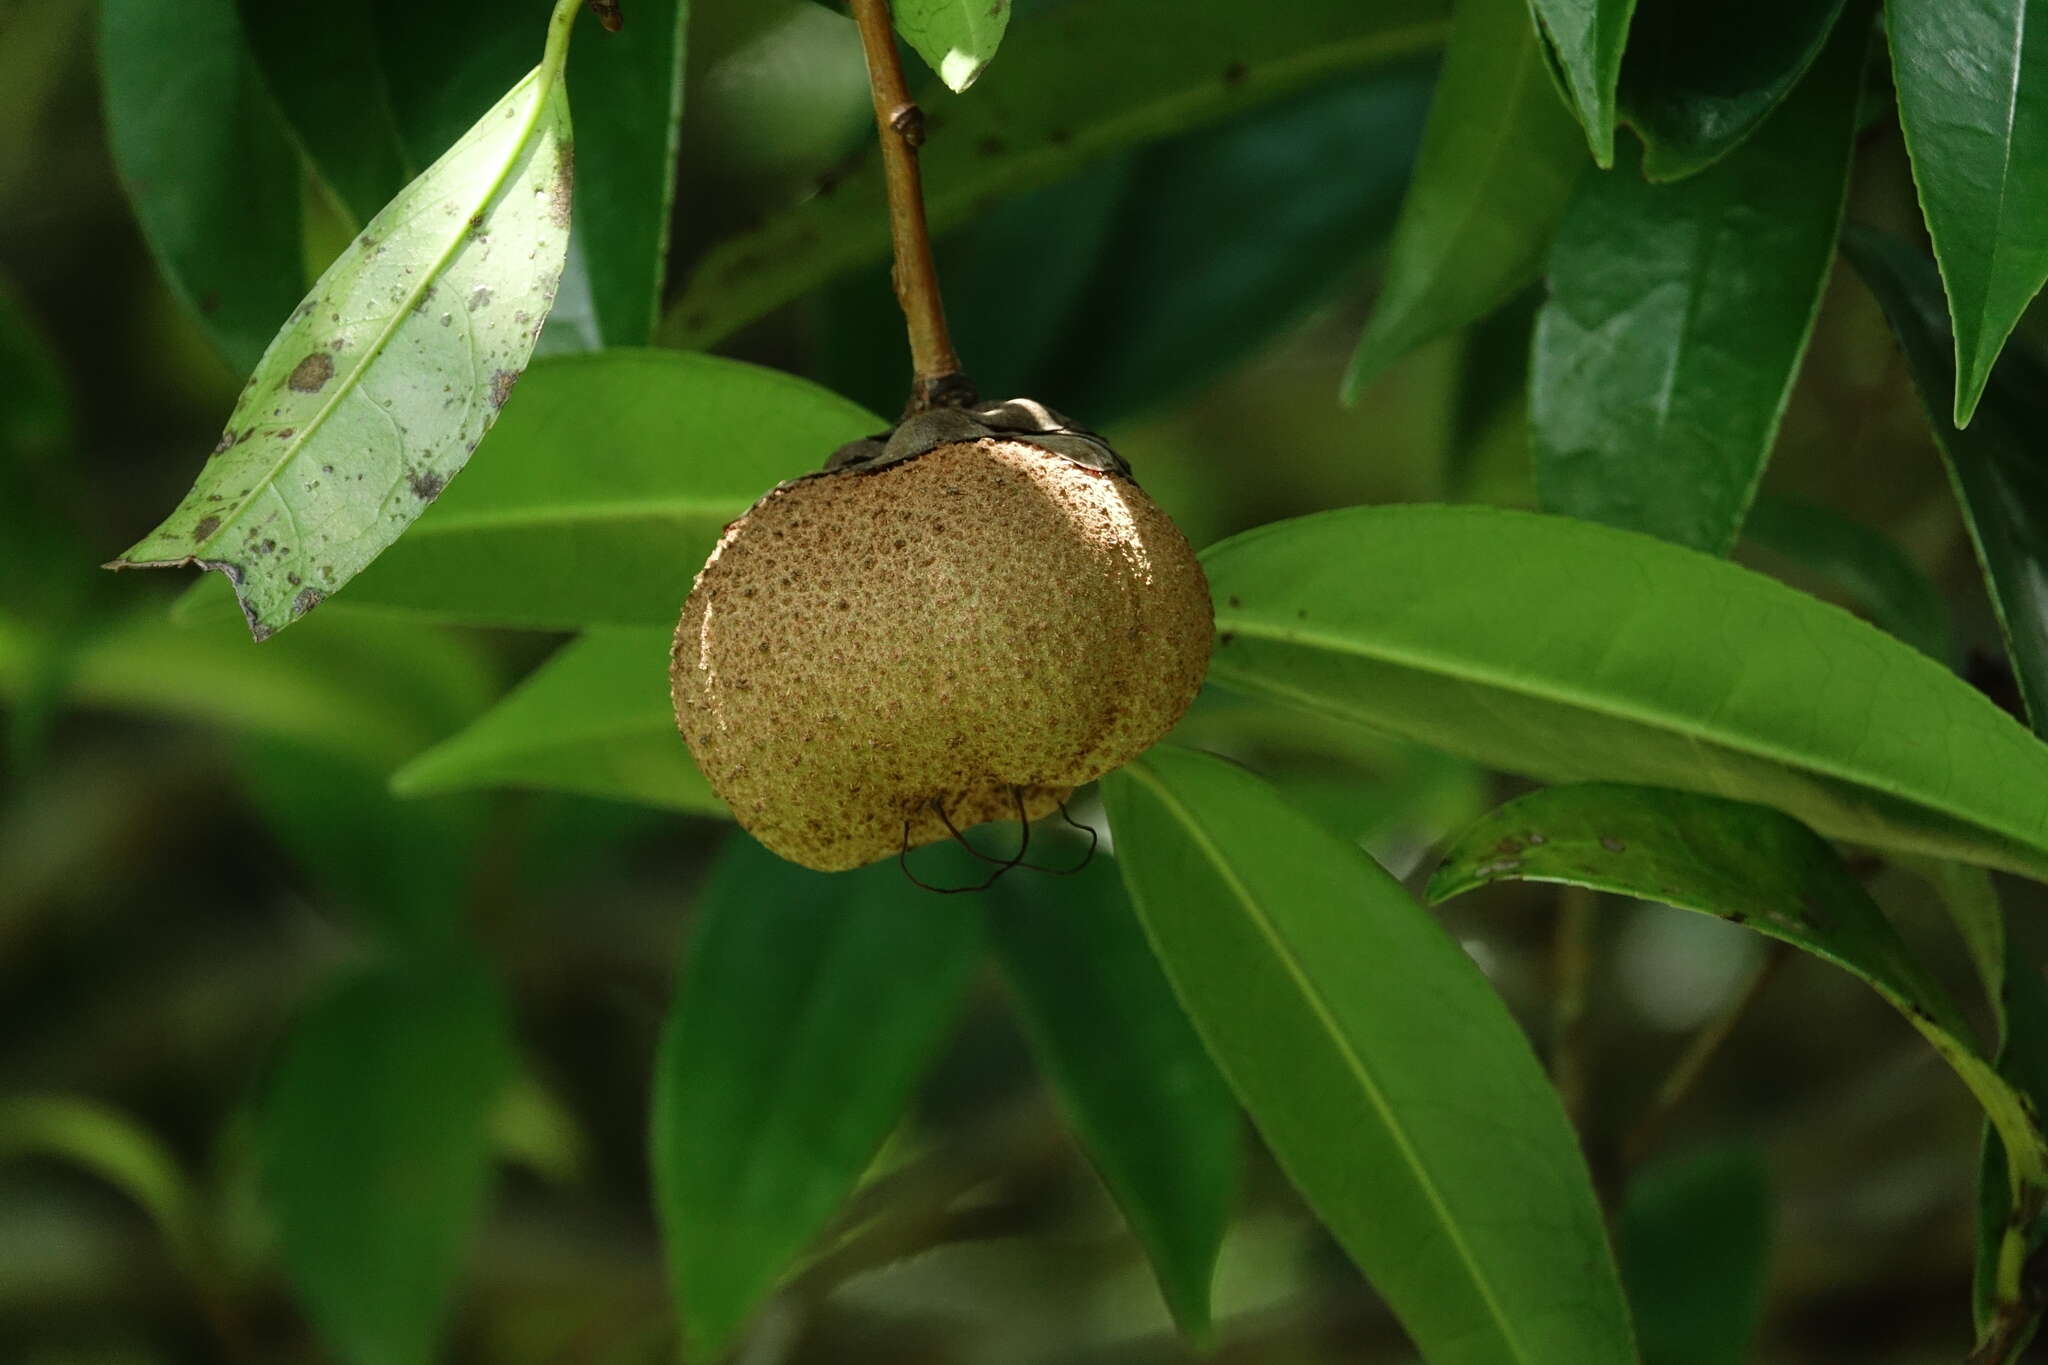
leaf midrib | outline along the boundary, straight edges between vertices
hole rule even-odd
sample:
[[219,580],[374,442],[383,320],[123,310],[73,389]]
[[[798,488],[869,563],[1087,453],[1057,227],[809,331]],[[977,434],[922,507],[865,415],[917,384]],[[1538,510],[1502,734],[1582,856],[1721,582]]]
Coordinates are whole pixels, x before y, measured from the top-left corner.
[[[249,493],[220,522],[219,529],[197,548],[204,549],[230,532],[259,497],[271,490],[285,471],[324,434],[330,417],[342,401],[359,391],[362,382],[409,319],[428,288],[440,279],[470,233],[467,218],[461,219],[429,269],[419,272],[402,303],[394,305],[384,325],[378,330],[359,363],[345,375],[305,424],[304,433],[289,441],[269,470],[253,482]],[[509,155],[480,198],[479,211],[486,210],[499,197],[514,168],[529,151],[535,129],[554,94],[554,81],[542,80],[543,68],[537,67],[527,73],[492,109],[504,104],[529,85],[536,86],[531,105]],[[461,145],[460,141],[448,151],[451,156]],[[275,384],[263,390],[267,394],[275,392]],[[355,251],[356,243],[352,241],[347,251]]]
[[1192,810],[1141,760],[1128,766],[1132,776],[1150,787],[1164,807],[1182,821],[1201,853],[1211,862],[1232,894],[1245,906],[1247,919],[1256,926],[1334,1044],[1347,1069],[1354,1075],[1390,1134],[1495,1321],[1501,1339],[1517,1360],[1530,1360],[1492,1287],[1444,1202],[1431,1172],[1420,1162],[1419,1152],[1367,1065],[1338,1024],[1321,991],[1304,972],[1295,954]]
[[[1358,640],[1331,637],[1288,627],[1274,627],[1250,618],[1218,618],[1218,631],[1350,655],[1619,718],[1740,753],[1847,782],[1963,820],[2016,841],[2038,854],[2037,863],[2048,861],[2048,847],[2038,842],[2039,834],[2028,835],[1988,822],[1951,804],[1938,804],[1926,796],[1905,791],[1850,768],[1763,744],[1742,742],[1738,737],[1675,715],[1545,680],[1539,687],[1529,677],[1512,678],[1495,669],[1470,665],[1455,665],[1439,656],[1387,647],[1371,648]],[[1217,671],[1228,673],[1228,662],[1218,662]],[[2048,812],[2044,812],[2040,823],[2048,825]]]

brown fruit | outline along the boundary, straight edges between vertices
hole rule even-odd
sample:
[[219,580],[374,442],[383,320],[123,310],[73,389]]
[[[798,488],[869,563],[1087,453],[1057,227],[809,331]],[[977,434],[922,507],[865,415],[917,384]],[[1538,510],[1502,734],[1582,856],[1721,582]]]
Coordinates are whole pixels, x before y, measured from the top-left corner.
[[1213,618],[1205,578],[1186,540],[1104,444],[1032,403],[913,417],[890,438],[847,446],[824,472],[775,488],[729,528],[698,577],[679,620],[670,675],[679,726],[704,776],[746,829],[778,855],[820,870],[851,869],[981,822],[1045,816],[1076,787],[1128,762],[1166,733],[1191,702],[1207,667]]

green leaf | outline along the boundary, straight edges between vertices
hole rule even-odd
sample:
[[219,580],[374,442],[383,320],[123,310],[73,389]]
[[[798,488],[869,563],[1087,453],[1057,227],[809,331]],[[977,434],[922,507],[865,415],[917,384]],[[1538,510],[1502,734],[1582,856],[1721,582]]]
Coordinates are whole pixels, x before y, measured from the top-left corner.
[[1374,726],[1503,769],[1556,781],[1619,780],[1696,790],[1777,805],[1829,836],[2048,877],[2048,749],[1940,664],[1843,612],[1730,563],[1636,534],[1540,514],[1471,507],[1387,506],[1336,511],[1262,527],[1213,546],[1203,557],[1219,606],[1212,682]]
[[388,790],[388,770],[291,742],[253,735],[238,745],[237,766],[244,792],[276,840],[303,870],[319,899],[353,910],[362,920],[406,944],[444,946],[462,934],[466,893],[479,869],[486,810],[479,798],[451,799],[397,806]]
[[1437,1365],[1594,1365],[1635,1360],[1626,1312],[1587,1171],[1561,1107],[1517,1027],[1471,960],[1376,864],[1294,811],[1255,777],[1209,756],[1163,747],[1104,781],[1104,793],[1131,897],[1170,981],[1282,1167],[1406,1327],[1420,1352]]
[[[2048,1241],[2048,1212],[2042,1212],[2037,1191],[2032,1219],[2025,1217],[2015,1199],[2007,1145],[1996,1126],[1987,1124],[1979,1179],[1978,1244],[1972,1301],[1980,1334],[1990,1327],[2008,1330],[2010,1350],[1988,1358],[1995,1365],[2016,1361],[2035,1335],[2041,1310],[2038,1297],[2026,1289],[2026,1266]],[[2040,962],[2019,954],[2008,957],[2002,994],[2006,1027],[1998,1064],[1999,1072],[2031,1103],[2036,1114],[2048,1109],[2048,973]]]
[[380,213],[317,284],[271,343],[192,490],[163,524],[110,567],[199,567],[220,572],[234,585],[254,637],[261,641],[296,620],[356,575],[404,531],[465,463],[523,372],[554,295],[566,254],[571,170],[569,111],[558,72],[575,7],[565,7],[552,30],[547,57],[437,163]]
[[1084,304],[1047,356],[1037,392],[1057,394],[1065,409],[1101,421],[1195,389],[1300,316],[1355,270],[1392,223],[1410,174],[1434,75],[1420,63],[1403,63],[1372,75],[1320,87],[1250,117],[1146,149],[1133,163],[1121,211],[1111,228]]
[[827,877],[783,862],[743,836],[735,836],[704,891],[656,1062],[650,1152],[675,1305],[693,1358],[715,1358],[850,1192],[901,1114],[914,1085],[941,1039],[982,946],[979,919],[957,902],[916,889],[893,863]]
[[[974,98],[932,107],[933,133],[922,151],[928,215],[935,232],[964,221],[996,198],[1049,183],[1123,148],[1226,117],[1338,73],[1354,71],[1423,49],[1443,36],[1444,0],[1387,0],[1368,6],[1352,0],[1299,0],[1261,12],[1256,23],[1190,23],[1182,0],[1093,0],[1022,29]],[[877,159],[872,150],[826,194],[816,196],[708,252],[667,315],[661,336],[675,346],[702,348],[844,271],[883,257],[888,249],[887,222]]]
[[[960,354],[971,358],[975,380],[985,394],[1026,395],[1055,392],[1043,380],[1048,365],[1083,332],[1082,321],[1102,321],[1089,305],[1107,243],[1131,200],[1129,185],[1141,154],[1126,151],[1062,180],[1005,200],[1004,212],[981,215],[939,237],[933,244],[939,276],[944,285],[949,326]],[[906,383],[906,357],[900,347],[876,345],[876,337],[901,331],[901,314],[885,261],[843,276],[820,292],[818,350],[807,372],[828,387],[876,411],[892,411],[902,403]],[[1092,396],[1076,404],[1062,392],[1063,409],[1099,426],[1113,419]],[[1030,289],[1019,289],[1016,262],[1031,260]],[[1045,233],[1045,222],[1059,222],[1058,233]]]
[[1773,442],[1829,274],[1846,191],[1867,32],[1847,24],[1808,76],[1756,135],[1710,170],[1676,185],[1648,185],[1636,173],[1632,153],[1618,170],[1588,179],[1569,208],[1549,262],[1549,299],[1538,317],[1531,379],[1531,437],[1539,492],[1547,509],[1647,532],[1718,554],[1732,549]]
[[[780,481],[818,470],[839,445],[889,426],[881,419],[799,377],[735,361],[664,351],[611,350],[598,355],[555,358],[536,364],[494,435],[485,461],[444,495],[416,528],[352,587],[346,603],[446,621],[556,629],[598,625],[662,626],[672,631],[688,589],[725,527]],[[592,451],[602,458],[566,459],[564,451]]]
[[2027,708],[2037,727],[2048,722],[2048,463],[2039,450],[2039,438],[2048,414],[2048,366],[2033,349],[2013,347],[1989,379],[1978,415],[1969,428],[1960,430],[1948,417],[1955,373],[1950,362],[1938,277],[1927,257],[1894,238],[1854,227],[1844,238],[1844,250],[1882,305],[1902,347],[1948,467]]
[[[1635,129],[1644,142],[1643,171],[1653,181],[1675,180],[1698,173],[1746,140],[1790,92],[1821,52],[1844,7],[1844,0],[1736,0],[1706,8],[1686,0],[1638,0],[1621,74],[1618,99],[1621,120]],[[1868,21],[1861,9],[1849,21],[1860,26]]]
[[667,680],[672,628],[609,628],[590,631],[555,654],[497,706],[467,728],[419,756],[391,778],[392,791],[410,797],[494,787],[551,789],[632,802],[695,814],[723,816],[727,812],[698,773],[677,730]]
[[490,1177],[490,1117],[514,1073],[509,1024],[499,986],[480,964],[453,955],[371,967],[350,979],[296,1023],[261,1115],[259,1147],[285,1264],[307,1311],[327,1344],[350,1365],[422,1365],[434,1358],[451,1298],[462,1274]]
[[55,457],[74,438],[75,406],[54,349],[41,328],[5,277],[0,277],[0,450],[13,466],[40,464]]
[[320,6],[277,3],[273,0],[239,0],[240,20],[267,87],[318,177],[331,189],[356,229],[368,222],[415,177],[426,160],[415,161],[401,141],[386,76],[378,56],[372,5]]
[[171,1252],[188,1272],[209,1269],[202,1212],[189,1179],[163,1141],[122,1113],[93,1100],[68,1096],[23,1094],[0,1101],[0,1163],[30,1158],[55,1159],[89,1172],[121,1192],[147,1213]]
[[[588,280],[587,336],[544,338],[543,348],[593,349],[600,345],[641,345],[649,341],[665,273],[675,175],[688,0],[637,0],[625,9],[627,25],[619,34],[593,34],[574,44],[566,73],[571,90],[588,93],[578,102],[578,138],[571,276],[581,273]],[[477,118],[530,61],[523,23],[507,21],[508,12],[541,23],[549,0],[438,0],[432,4],[376,4],[377,48],[391,88],[401,137],[413,157],[428,161]],[[559,321],[568,304],[573,278],[565,278]]]
[[2048,23],[2042,7],[2027,0],[1888,0],[1886,7],[1899,116],[1954,322],[1955,371],[1962,377],[1953,396],[1954,425],[1968,425],[2002,347],[2027,305],[2048,278]]
[[296,157],[244,42],[234,0],[100,0],[99,63],[111,152],[148,245],[168,283],[236,370],[252,369],[303,290],[300,259],[300,189]]
[[1428,889],[1433,904],[1501,879],[1555,882],[1631,896],[1721,917],[1792,945],[1852,972],[1895,1006],[1947,1061],[2012,1145],[2025,1153],[2021,1172],[2033,1182],[2048,1174],[2048,1150],[2024,1101],[1997,1074],[1951,999],[1918,964],[1888,920],[1830,846],[1798,821],[1767,807],[1690,793],[1608,783],[1588,783],[1540,790],[1501,806],[1455,840]]
[[1636,0],[1528,0],[1555,54],[1562,83],[1586,136],[1596,163],[1603,168],[1612,167],[1614,156],[1617,82]]
[[[1390,223],[1409,171],[1431,80],[1424,64],[1404,61],[1362,80],[1325,83],[1238,119],[1113,158],[1057,184],[1016,197],[940,239],[936,250],[955,341],[987,394],[1058,394],[1062,409],[1100,427],[1200,387],[1309,310],[1357,267]],[[886,267],[878,265],[848,278],[829,293],[824,382],[881,409],[900,405],[905,381],[901,349],[875,346],[875,337],[902,328]],[[1031,260],[1030,288],[1019,289],[1016,262]],[[1049,238],[1042,225],[1053,220],[1062,226]]]
[[[87,505],[87,497],[66,454],[77,435],[74,402],[53,345],[4,277],[0,275],[0,546],[0,609],[45,625],[55,637],[77,628],[91,616],[86,599],[96,595],[96,585],[81,574],[51,574],[51,565],[75,564],[92,552],[78,526],[75,511]],[[33,705],[16,711],[9,725],[20,726],[32,712],[47,710]]]
[[2007,979],[2006,926],[1995,882],[1985,870],[1958,863],[1937,861],[1924,863],[1914,869],[1933,887],[1964,942],[1989,1007],[1997,1034],[2005,1034],[2004,1001]]
[[1010,0],[896,0],[893,9],[896,30],[953,92],[963,92],[971,86],[991,61],[1009,24]]
[[1824,582],[1840,589],[1868,620],[1937,661],[1950,664],[1957,657],[1946,602],[1926,573],[1888,536],[1825,505],[1765,494],[1756,499],[1744,524],[1744,540],[1810,572]]
[[1772,1233],[1769,1174],[1761,1153],[1749,1145],[1728,1145],[1654,1163],[1631,1178],[1616,1229],[1621,1266],[1642,1347],[1643,1365],[1745,1365],[1765,1307]]
[[601,337],[607,346],[639,346],[653,340],[667,275],[677,174],[689,0],[632,0],[628,26],[617,35],[603,35],[578,43],[571,55],[567,76],[573,88],[594,92],[581,105],[574,229],[589,274],[591,298]]
[[[260,650],[251,647],[237,619],[224,608],[189,628],[168,622],[158,602],[98,627],[78,647],[68,686],[73,703],[135,714],[172,717],[297,742],[356,764],[389,768],[480,713],[492,692],[491,679],[473,651],[435,629],[335,612]],[[17,698],[29,682],[39,633],[0,615],[0,697]]]
[[1061,1098],[1069,1120],[1150,1257],[1166,1301],[1182,1331],[1199,1342],[1210,1337],[1210,1284],[1237,1186],[1241,1158],[1237,1104],[1199,1041],[1154,958],[1108,858],[1100,856],[1068,882],[1007,878],[989,908],[993,943],[1039,1063]]
[[1344,396],[1350,402],[1391,363],[1419,345],[1486,316],[1536,277],[1565,205],[1586,164],[1579,133],[1546,75],[1542,42],[1524,0],[1461,0],[1416,170],[1396,228],[1382,292],[1344,378]]

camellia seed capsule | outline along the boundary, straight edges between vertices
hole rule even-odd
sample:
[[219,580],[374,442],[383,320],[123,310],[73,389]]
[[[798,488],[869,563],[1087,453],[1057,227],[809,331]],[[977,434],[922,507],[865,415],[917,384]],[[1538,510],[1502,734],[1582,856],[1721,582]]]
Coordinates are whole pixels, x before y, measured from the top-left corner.
[[678,724],[703,775],[746,830],[779,855],[821,871],[851,869],[987,821],[1034,819],[1054,811],[1073,789],[1133,759],[1169,731],[1193,699],[1206,670],[1214,621],[1206,581],[1188,542],[1103,442],[1037,404],[1021,400],[969,410],[940,409],[911,418],[889,436],[845,446],[822,472],[775,488],[728,528],[689,593],[675,636],[670,677]]

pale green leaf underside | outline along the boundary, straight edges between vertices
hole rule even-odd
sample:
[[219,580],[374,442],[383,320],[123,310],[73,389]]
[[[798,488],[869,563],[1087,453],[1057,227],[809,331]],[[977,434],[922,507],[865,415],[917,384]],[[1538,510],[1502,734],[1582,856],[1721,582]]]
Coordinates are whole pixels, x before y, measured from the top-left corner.
[[962,92],[972,85],[995,54],[1010,20],[1011,0],[896,0],[893,9],[896,29],[953,91]]
[[668,629],[613,628],[592,631],[563,648],[502,702],[466,729],[422,754],[394,775],[391,786],[400,795],[421,796],[488,787],[543,788],[631,802],[689,813],[722,816],[727,812],[698,773],[676,728],[667,686]]
[[296,619],[353,577],[399,536],[463,466],[524,369],[560,279],[567,248],[572,160],[569,111],[562,85],[536,69],[511,90],[445,156],[390,203],[323,276],[267,350],[191,492],[158,528],[111,567],[202,566],[233,581],[253,634],[260,640]]
[[1430,900],[1439,902],[1495,880],[1530,880],[1571,884],[1660,902],[1733,920],[1843,968],[1870,985],[1933,1045],[1996,1123],[2028,1179],[2039,1180],[2047,1156],[2024,1101],[1998,1073],[1947,992],[1918,965],[1911,950],[1833,849],[1799,822],[1766,807],[1674,791],[1620,784],[1588,783],[1541,789],[1495,810],[1457,838],[1429,885]]
[[1386,729],[1492,766],[1555,781],[1633,781],[1776,805],[1830,837],[1972,862],[2048,880],[2048,749],[1987,699],[1931,659],[1844,612],[1728,562],[1629,532],[1563,518],[1482,508],[1392,506],[1342,510],[1270,525],[1223,542],[1203,555],[1220,607],[1213,681]]
[[1147,934],[1190,1016],[1284,1170],[1387,1302],[1432,1365],[1623,1365],[1634,1360],[1629,1323],[1587,1172],[1560,1104],[1506,1008],[1458,945],[1365,855],[1299,813],[1252,774],[1209,756],[1164,745],[1103,782],[1121,867]]

